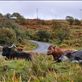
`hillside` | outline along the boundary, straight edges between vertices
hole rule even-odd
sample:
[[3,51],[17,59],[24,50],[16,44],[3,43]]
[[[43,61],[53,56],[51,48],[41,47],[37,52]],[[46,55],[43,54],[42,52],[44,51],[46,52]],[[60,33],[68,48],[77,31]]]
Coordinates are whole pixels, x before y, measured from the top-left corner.
[[68,24],[69,23],[65,20],[47,20],[35,19],[27,19],[25,23],[26,24],[20,24],[22,25],[26,27],[26,28],[37,29],[50,29],[52,27],[53,23],[53,21],[56,21],[60,23]]
[[[73,23],[73,25],[69,25],[69,22],[65,20],[43,20],[37,19],[39,20],[35,19],[27,19],[25,24],[23,25],[24,24],[20,24],[28,29],[32,29],[36,31],[39,30],[45,30],[50,31],[51,30],[54,23],[53,21],[58,22],[56,23],[61,23],[64,27],[65,25],[65,28],[69,28],[70,32],[69,35],[70,33],[70,39],[69,40],[65,40],[64,43],[70,46],[70,45],[74,47],[73,45],[76,45],[74,46],[78,47],[82,46],[81,44],[82,42],[82,38],[81,40],[82,34],[82,24],[78,25],[74,25]],[[81,23],[82,23],[82,22],[81,21]],[[66,26],[67,26],[68,27],[66,27]]]
[[[29,40],[37,40],[39,41],[52,43],[54,45],[58,45],[56,46],[61,47],[73,49],[82,49],[82,24],[75,24],[75,20],[71,26],[67,20],[50,20],[30,19],[26,19],[18,14],[16,13],[13,14],[18,16],[13,18],[9,15],[5,16],[0,16],[0,45],[7,45],[16,44],[17,48],[21,48],[28,51],[29,50],[35,49],[37,46],[37,45],[30,42]],[[3,82],[82,82],[82,63],[75,63],[67,61],[68,62],[63,62],[57,63],[54,61],[53,60],[52,56],[48,56],[43,54],[36,54],[38,55],[32,54],[35,55],[32,61],[30,61],[22,59],[9,60],[5,60],[5,58],[1,57],[0,58],[0,81]]]
[[[7,45],[9,40],[10,40],[9,45],[11,41],[11,43],[16,43],[17,43],[17,44],[21,42],[24,44],[26,40],[30,40],[29,39],[41,41],[50,42],[56,45],[61,46],[65,46],[80,47],[78,48],[82,47],[81,42],[82,44],[82,37],[81,39],[82,33],[82,21],[81,21],[77,19],[74,19],[72,16],[73,20],[72,18],[71,20],[69,16],[68,19],[64,19],[60,20],[60,19],[49,20],[33,19],[27,19],[23,17],[23,16],[18,13],[14,13],[12,14],[0,15],[0,26],[1,30],[3,28],[10,29],[8,30],[13,31],[16,33],[12,34],[13,36],[14,34],[15,38],[14,40],[8,36],[8,38],[6,38],[5,37],[7,34],[4,36],[4,38],[2,38],[3,36],[3,34],[1,34],[0,44],[2,44],[7,43]],[[13,33],[12,31],[11,33]],[[11,34],[10,35],[11,37]]]

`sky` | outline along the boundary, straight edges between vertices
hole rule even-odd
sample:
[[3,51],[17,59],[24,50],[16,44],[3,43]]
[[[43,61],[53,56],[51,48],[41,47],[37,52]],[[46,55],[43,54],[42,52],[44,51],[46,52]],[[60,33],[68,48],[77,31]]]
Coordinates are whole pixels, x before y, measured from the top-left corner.
[[24,16],[25,17],[30,19],[37,18],[38,15],[38,18],[43,19],[63,19],[67,16],[73,16],[75,18],[82,19],[82,1],[0,1],[0,13],[4,14],[9,13],[13,14],[11,13],[16,12],[17,12]]

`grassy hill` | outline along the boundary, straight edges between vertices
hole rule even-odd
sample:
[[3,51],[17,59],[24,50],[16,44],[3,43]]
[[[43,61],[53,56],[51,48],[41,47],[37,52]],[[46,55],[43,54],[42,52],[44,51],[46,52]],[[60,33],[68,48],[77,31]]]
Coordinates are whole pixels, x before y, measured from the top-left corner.
[[82,38],[82,24],[78,25],[72,24],[74,25],[69,25],[69,22],[65,20],[61,19],[63,20],[47,20],[33,19],[27,19],[25,24],[21,24],[21,25],[26,27],[28,29],[35,30],[33,31],[34,33],[37,32],[39,30],[45,30],[51,34],[51,37],[54,37],[54,38],[50,38],[52,39],[50,41],[54,43],[55,44],[56,44],[56,40],[54,40],[55,38],[53,33],[52,34],[52,30],[51,32],[54,22],[54,21],[58,23],[58,24],[61,23],[62,24],[64,28],[66,28],[70,30],[69,35],[70,33],[69,38],[70,39],[66,39],[61,43],[67,45],[67,46],[71,46],[78,49],[81,49],[82,45],[81,46],[82,40],[81,36]]
[[[82,22],[81,20],[79,25],[79,23],[74,23],[71,25],[68,23],[70,22],[64,19],[60,20],[60,19],[49,20],[33,19],[25,19],[24,17],[17,13],[15,13],[9,16],[9,15],[4,16],[0,16],[0,31],[3,28],[7,28],[11,30],[14,30],[15,34],[14,32],[14,36],[16,37],[13,41],[13,38],[11,41],[11,37],[10,39],[9,35],[7,39],[5,35],[4,38],[3,38],[0,38],[0,44],[8,43],[6,44],[8,44],[9,39],[11,43],[13,42],[17,44],[23,42],[21,43],[25,43],[24,41],[31,39],[36,40],[50,42],[56,45],[61,46],[69,46],[67,47],[71,46],[72,47],[81,49],[82,45],[81,46],[82,41],[82,37],[81,39],[82,33]],[[65,38],[64,38],[66,31],[69,35],[69,37]],[[54,29],[57,27],[59,27],[58,30],[58,31]],[[11,17],[15,16],[16,17],[15,19]],[[5,33],[2,34],[1,32],[1,37],[3,37],[3,34]],[[63,30],[60,32],[61,29]],[[68,31],[65,30],[68,29]],[[11,36],[10,32],[9,34]],[[63,27],[63,29],[61,28],[62,27]],[[60,26],[58,26],[59,24]],[[61,37],[62,36],[64,37]]]
[[[36,48],[36,45],[31,43],[29,40],[31,39],[41,41],[50,42],[54,44],[52,45],[57,45],[61,47],[67,47],[71,48],[82,49],[82,24],[78,25],[72,24],[74,25],[70,25],[68,21],[64,20],[51,20],[29,19],[25,19],[24,17],[17,13],[12,14],[11,16],[7,14],[6,16],[0,15],[0,45],[6,45],[4,44],[10,45],[13,43],[15,43],[18,47],[22,46],[25,50],[30,50]],[[42,54],[40,54],[36,56],[35,57],[32,61],[29,61],[21,59],[17,60],[18,59],[12,60],[5,60],[4,58],[0,57],[0,82],[82,82],[82,64],[73,63],[68,61],[66,62],[57,63],[54,61],[53,60],[51,56],[49,56]],[[12,16],[16,16],[16,19],[13,19]]]

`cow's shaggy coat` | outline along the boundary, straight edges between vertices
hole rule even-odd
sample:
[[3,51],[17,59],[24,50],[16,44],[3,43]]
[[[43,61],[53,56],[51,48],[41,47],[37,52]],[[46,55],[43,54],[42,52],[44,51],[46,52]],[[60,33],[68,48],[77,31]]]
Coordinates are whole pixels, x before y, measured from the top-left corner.
[[21,52],[14,50],[13,49],[6,46],[7,47],[3,47],[2,51],[2,55],[7,57],[8,59],[12,59],[17,58],[18,60],[18,58],[22,59],[22,58],[30,60],[32,60],[32,54],[30,53],[25,52]]

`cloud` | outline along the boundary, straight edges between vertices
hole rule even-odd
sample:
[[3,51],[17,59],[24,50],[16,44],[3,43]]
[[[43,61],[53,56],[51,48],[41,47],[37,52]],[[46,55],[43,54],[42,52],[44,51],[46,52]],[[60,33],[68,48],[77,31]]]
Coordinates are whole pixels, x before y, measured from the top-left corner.
[[36,12],[37,7],[38,9],[38,17],[44,19],[48,19],[51,18],[49,19],[58,18],[64,18],[68,15],[69,15],[73,16],[77,18],[81,18],[82,17],[81,14],[82,14],[80,10],[82,7],[82,2],[80,1],[0,1],[0,9],[1,13],[5,14],[8,13],[18,12],[28,18],[36,18],[37,17]]

